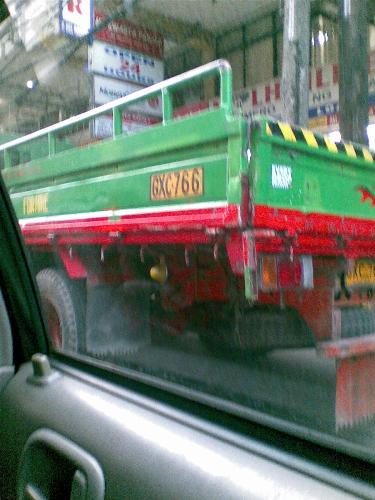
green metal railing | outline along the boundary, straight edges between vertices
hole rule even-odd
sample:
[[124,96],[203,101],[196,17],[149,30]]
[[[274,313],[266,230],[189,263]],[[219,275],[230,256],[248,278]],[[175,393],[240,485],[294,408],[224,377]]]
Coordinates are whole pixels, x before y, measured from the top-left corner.
[[11,150],[16,147],[42,137],[48,138],[48,156],[53,157],[56,153],[56,134],[69,129],[78,124],[83,124],[96,117],[105,113],[111,112],[113,119],[113,139],[122,135],[122,113],[127,107],[148,99],[161,96],[162,100],[162,125],[168,124],[173,118],[173,107],[172,100],[173,92],[185,87],[194,82],[201,81],[212,76],[218,76],[220,83],[220,107],[225,110],[227,114],[232,114],[232,70],[227,60],[217,60],[207,64],[128,95],[76,116],[4,144],[0,145],[0,149],[3,153],[5,169],[11,167]]

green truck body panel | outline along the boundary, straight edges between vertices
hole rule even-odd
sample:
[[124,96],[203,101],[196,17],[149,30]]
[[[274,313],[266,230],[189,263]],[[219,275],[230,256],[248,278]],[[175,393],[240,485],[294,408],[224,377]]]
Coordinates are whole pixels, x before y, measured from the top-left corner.
[[[48,138],[44,137],[36,141],[29,143],[22,144],[12,149],[9,156],[10,163],[13,165],[29,163],[38,158],[47,157],[49,154],[49,149]],[[58,139],[56,142],[57,151],[66,151],[72,147],[70,141],[63,139]],[[0,144],[4,144],[20,137],[20,135],[12,134],[0,136]],[[0,168],[4,168],[4,157],[0,154]]]
[[[139,133],[56,154],[53,158],[42,158],[22,166],[12,167],[3,171],[4,178],[10,190],[12,198],[18,217],[25,217],[23,202],[24,197],[48,192],[48,215],[56,215],[113,209],[122,209],[172,204],[217,201],[226,200],[231,203],[240,203],[240,188],[239,173],[246,170],[246,161],[244,143],[245,125],[242,120],[226,116],[222,109],[216,111],[154,127]],[[150,200],[150,177],[154,174],[193,168],[202,166],[204,173],[204,190],[200,197],[154,201]],[[36,212],[33,216],[43,215]]]
[[[30,144],[41,140],[40,157],[27,163],[9,167],[13,146],[0,146],[6,167],[2,172],[18,216],[22,219],[44,216],[60,216],[109,210],[156,208],[160,206],[195,205],[199,203],[220,202],[241,206],[243,178],[248,178],[254,217],[259,206],[294,211],[298,213],[375,220],[375,164],[372,154],[362,146],[336,145],[312,133],[260,118],[251,124],[251,134],[243,118],[234,116],[229,103],[232,99],[230,69],[221,63],[209,66],[208,74],[219,70],[221,81],[221,102],[219,108],[186,117],[172,119],[169,88],[180,88],[181,82],[171,79],[143,94],[148,98],[160,91],[163,97],[163,120],[160,124],[130,135],[118,134],[119,111],[141,99],[137,92],[133,100],[129,95],[125,104],[113,103],[114,138],[85,146],[66,149],[67,142],[59,142],[55,133],[48,130]],[[203,188],[198,194],[175,197],[164,196],[157,199],[151,195],[152,175],[174,173],[197,168],[203,170]],[[45,203],[35,203],[32,210],[28,209],[27,199],[46,195],[48,199]],[[185,86],[190,83],[188,75],[184,80]],[[248,163],[248,147],[251,153],[251,159]],[[190,81],[198,80],[195,74]],[[61,130],[67,127],[63,121]],[[81,122],[87,123],[87,117]]]
[[[52,158],[43,158],[2,171],[19,218],[25,218],[23,197],[48,192],[48,215],[59,215],[113,209],[121,209],[217,201],[239,204],[241,199],[241,176],[249,172],[251,197],[254,204],[303,212],[359,218],[375,220],[375,208],[371,198],[363,200],[362,187],[370,192],[375,191],[375,164],[365,160],[352,158],[343,152],[332,153],[321,148],[314,148],[300,141],[294,143],[279,137],[268,136],[265,131],[267,120],[260,120],[253,128],[250,145],[251,160],[248,168],[246,157],[246,125],[241,118],[227,117],[221,109],[155,127],[133,135],[120,137],[82,148],[77,148],[58,153]],[[150,178],[152,174],[194,168],[202,166],[204,173],[204,191],[201,196],[179,199],[154,201],[150,200]],[[279,167],[290,170],[291,180],[289,185],[273,186],[272,170]],[[47,215],[35,213],[30,216]]]
[[[331,152],[322,147],[311,147],[301,140],[294,142],[286,140],[282,137],[269,136],[266,132],[268,122],[263,120],[253,132],[251,144],[252,155],[250,168],[252,195],[255,204],[300,211],[304,213],[313,213],[375,220],[375,205],[370,201],[362,200],[361,187],[375,193],[375,165],[373,161],[350,157],[346,152]],[[291,183],[289,188],[273,187],[272,182],[272,170],[273,166],[289,167],[291,174]]]

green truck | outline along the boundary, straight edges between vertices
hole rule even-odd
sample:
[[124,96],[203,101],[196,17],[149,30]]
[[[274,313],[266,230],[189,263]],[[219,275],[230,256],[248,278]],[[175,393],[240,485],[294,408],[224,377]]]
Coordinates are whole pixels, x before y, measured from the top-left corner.
[[[188,330],[196,331],[207,349],[221,349],[260,354],[275,349],[315,348],[319,356],[336,359],[336,420],[338,428],[375,413],[375,296],[375,156],[364,146],[336,142],[307,130],[261,117],[249,123],[232,111],[232,78],[230,65],[221,59],[1,146],[4,168],[2,172],[35,267],[53,343],[63,349],[103,355],[116,352],[125,353],[153,340],[156,331],[176,335]],[[182,89],[210,77],[219,79],[220,106],[189,115],[174,114],[173,95]],[[122,133],[122,113],[134,103],[161,96],[163,116],[159,124],[131,134]],[[81,146],[59,148],[64,133],[93,125],[99,117],[111,114],[113,121],[113,137]],[[42,140],[48,145],[46,154],[22,164],[14,161],[16,149],[30,145]]]

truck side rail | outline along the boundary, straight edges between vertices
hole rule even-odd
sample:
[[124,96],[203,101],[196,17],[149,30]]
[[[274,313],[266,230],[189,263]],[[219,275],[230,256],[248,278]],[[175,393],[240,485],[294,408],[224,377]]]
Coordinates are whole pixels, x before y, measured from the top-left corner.
[[187,86],[194,82],[201,81],[212,76],[218,76],[220,85],[220,101],[219,106],[228,114],[232,114],[232,70],[230,65],[226,60],[220,59],[166,80],[135,92],[83,113],[11,141],[0,145],[0,152],[3,152],[5,169],[11,167],[11,159],[10,152],[13,148],[40,138],[48,138],[48,157],[53,157],[56,153],[56,137],[57,133],[67,130],[76,125],[83,124],[96,117],[105,113],[111,112],[113,120],[113,140],[122,134],[122,113],[128,106],[162,95],[162,125],[169,123],[173,118],[173,109],[172,98],[173,92]]

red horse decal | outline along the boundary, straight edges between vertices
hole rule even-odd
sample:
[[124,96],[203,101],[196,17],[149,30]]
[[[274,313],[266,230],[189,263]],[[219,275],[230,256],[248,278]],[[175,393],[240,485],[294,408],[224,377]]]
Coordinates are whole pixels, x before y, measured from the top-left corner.
[[357,189],[362,193],[361,203],[365,203],[368,199],[369,201],[370,199],[371,205],[375,207],[375,194],[372,192],[367,188],[363,186],[362,186]]

